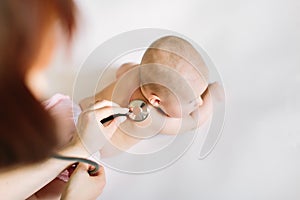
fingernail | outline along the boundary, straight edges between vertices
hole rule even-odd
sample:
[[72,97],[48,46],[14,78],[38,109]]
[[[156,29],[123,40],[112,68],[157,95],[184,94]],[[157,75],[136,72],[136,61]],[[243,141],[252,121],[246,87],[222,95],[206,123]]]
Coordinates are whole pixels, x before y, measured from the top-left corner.
[[124,114],[129,112],[129,109],[127,108],[122,108],[122,111]]
[[112,103],[112,106],[119,107],[120,107],[120,105],[114,102],[110,102]]
[[129,109],[127,108],[113,108],[113,112],[116,113],[125,114],[129,112]]
[[127,117],[123,116],[119,116],[121,117],[118,117],[118,120],[120,124],[124,122],[125,120],[126,122]]

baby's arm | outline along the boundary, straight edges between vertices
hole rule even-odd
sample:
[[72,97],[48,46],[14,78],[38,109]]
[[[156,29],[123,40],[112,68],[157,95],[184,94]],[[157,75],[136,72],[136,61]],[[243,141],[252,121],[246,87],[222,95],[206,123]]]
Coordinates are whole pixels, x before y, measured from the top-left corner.
[[188,117],[182,118],[171,118],[166,116],[165,124],[163,128],[160,132],[162,134],[175,135],[177,134],[186,132],[197,128],[197,124],[195,119],[190,115],[186,116]]
[[[116,82],[114,82],[108,86],[101,91],[96,94],[96,95],[82,99],[79,103],[80,106],[83,111],[92,105],[96,103],[94,102],[97,101],[105,99],[110,99],[111,101],[111,95],[114,89],[115,85]],[[118,79],[124,74],[128,71],[132,69],[138,65],[139,64],[133,63],[125,63],[119,67],[116,73],[116,78]]]
[[139,65],[135,63],[126,63],[122,65],[118,68],[118,69],[116,73],[116,77],[117,79],[119,78],[128,71],[132,69],[137,66]]
[[97,101],[106,100],[111,100],[111,94],[115,86],[115,82],[113,82],[102,90],[93,96],[88,97],[83,99],[79,102],[79,107],[80,105],[81,110],[85,110],[96,103]]

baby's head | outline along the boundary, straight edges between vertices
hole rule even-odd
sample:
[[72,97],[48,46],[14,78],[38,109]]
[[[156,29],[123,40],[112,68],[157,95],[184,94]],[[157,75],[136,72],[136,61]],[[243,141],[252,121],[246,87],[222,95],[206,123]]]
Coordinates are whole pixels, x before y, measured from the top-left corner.
[[141,90],[143,94],[153,106],[159,108],[168,116],[178,118],[188,115],[203,103],[201,96],[208,86],[208,70],[203,61],[200,54],[197,51],[190,43],[183,39],[175,36],[167,36],[159,39],[152,43],[143,56],[141,63],[140,72]]

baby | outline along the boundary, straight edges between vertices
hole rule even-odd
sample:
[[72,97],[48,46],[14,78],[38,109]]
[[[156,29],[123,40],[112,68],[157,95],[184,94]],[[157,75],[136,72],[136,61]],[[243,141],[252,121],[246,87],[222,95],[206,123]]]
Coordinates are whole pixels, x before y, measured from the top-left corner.
[[[183,39],[175,36],[167,36],[159,39],[152,43],[144,54],[140,64],[127,63],[122,65],[118,70],[116,75],[117,80],[92,97],[87,98],[81,101],[80,105],[83,110],[97,101],[105,99],[118,103],[122,107],[127,107],[130,101],[137,99],[147,102],[150,109],[150,115],[145,121],[139,122],[135,122],[128,119],[123,123],[119,127],[112,137],[110,142],[119,149],[126,150],[135,144],[141,139],[150,137],[157,134],[176,134],[189,131],[197,128],[212,116],[212,106],[208,90],[208,70],[198,52],[190,43]],[[101,151],[107,152],[105,148]]]

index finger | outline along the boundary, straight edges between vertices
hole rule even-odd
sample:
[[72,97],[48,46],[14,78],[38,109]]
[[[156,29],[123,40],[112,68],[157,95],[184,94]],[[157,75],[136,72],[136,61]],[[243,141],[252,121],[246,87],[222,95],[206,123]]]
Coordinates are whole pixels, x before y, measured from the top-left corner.
[[94,110],[97,109],[105,107],[119,107],[121,106],[116,103],[111,101],[106,100],[102,100],[95,103],[95,104],[90,107],[90,108]]
[[101,108],[94,110],[94,113],[97,119],[101,121],[103,119],[115,114],[125,114],[129,112],[129,109],[128,108],[114,107],[104,107],[102,108]]
[[120,107],[121,106],[111,101],[105,100],[100,100],[102,101],[97,101],[94,103],[90,105],[87,108],[83,110],[83,112],[87,112],[95,110],[100,108],[107,107],[112,107],[112,106],[116,107]]

